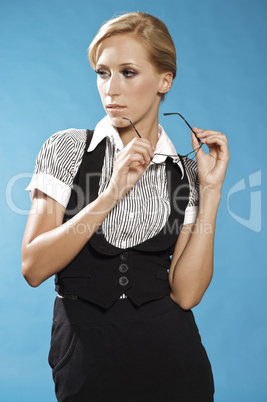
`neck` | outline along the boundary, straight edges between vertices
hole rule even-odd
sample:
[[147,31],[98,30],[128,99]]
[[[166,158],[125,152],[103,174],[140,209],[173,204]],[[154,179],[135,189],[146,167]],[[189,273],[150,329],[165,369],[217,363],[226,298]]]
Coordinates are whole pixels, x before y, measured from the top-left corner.
[[[157,117],[153,120],[149,122],[132,122],[134,125],[139,134],[140,134],[141,138],[149,140],[152,144],[152,145],[156,146],[158,139],[158,116],[155,116]],[[124,146],[125,146],[131,141],[138,136],[131,124],[129,123],[130,124],[125,127],[121,128],[117,128]]]

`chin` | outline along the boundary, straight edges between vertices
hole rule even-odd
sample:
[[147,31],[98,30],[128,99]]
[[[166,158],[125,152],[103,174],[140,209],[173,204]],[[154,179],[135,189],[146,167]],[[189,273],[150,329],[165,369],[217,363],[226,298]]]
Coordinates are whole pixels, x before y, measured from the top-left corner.
[[122,117],[126,117],[129,118],[125,115],[126,116],[110,116],[108,113],[107,115],[109,119],[110,124],[118,128],[122,128],[127,127],[131,124],[128,121],[123,119]]

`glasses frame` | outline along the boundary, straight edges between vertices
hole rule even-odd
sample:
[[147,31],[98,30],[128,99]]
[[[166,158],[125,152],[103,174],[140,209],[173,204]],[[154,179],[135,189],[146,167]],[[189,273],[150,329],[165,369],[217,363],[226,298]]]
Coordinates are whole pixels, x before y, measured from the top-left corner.
[[[197,133],[195,132],[191,126],[187,121],[180,113],[175,112],[173,113],[163,113],[164,116],[175,115],[177,115],[181,117],[186,124],[194,134],[198,141],[199,145],[199,147],[193,150],[187,154],[185,155],[178,155],[180,154],[170,155],[158,153],[155,153],[154,156],[157,155],[165,156],[170,157],[180,157],[185,158],[189,156],[190,154],[195,153],[195,157],[197,153],[202,146],[201,140],[197,137]],[[131,120],[125,117],[122,117],[122,119],[129,121],[129,122],[135,131],[139,138],[142,138],[138,131],[134,125]],[[151,162],[155,164],[160,164],[162,163],[157,163],[152,160],[154,159],[151,159]]]

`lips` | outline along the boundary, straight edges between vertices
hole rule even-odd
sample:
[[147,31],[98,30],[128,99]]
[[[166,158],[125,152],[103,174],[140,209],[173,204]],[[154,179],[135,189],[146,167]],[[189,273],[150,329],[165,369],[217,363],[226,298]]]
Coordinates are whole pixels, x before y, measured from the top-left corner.
[[108,105],[107,106],[107,110],[111,113],[119,113],[125,110],[126,106],[121,105],[117,104],[110,104]]

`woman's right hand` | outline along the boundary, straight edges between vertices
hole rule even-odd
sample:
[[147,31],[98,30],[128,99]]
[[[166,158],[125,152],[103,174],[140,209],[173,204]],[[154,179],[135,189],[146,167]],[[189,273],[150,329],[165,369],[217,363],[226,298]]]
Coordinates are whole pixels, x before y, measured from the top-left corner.
[[154,155],[153,145],[148,140],[141,138],[135,138],[130,142],[117,154],[111,179],[106,191],[115,202],[117,202],[133,187],[149,165]]
[[36,191],[33,199],[31,211],[29,215],[24,235],[22,247],[22,272],[25,278],[31,286],[37,286],[45,280],[62,269],[73,260],[101,224],[107,215],[114,206],[134,185],[145,170],[153,156],[153,149],[151,144],[148,140],[142,139],[135,139],[119,152],[115,161],[113,173],[108,188],[92,202],[86,206],[72,218],[63,224],[63,219],[65,208],[56,201],[40,191]]

